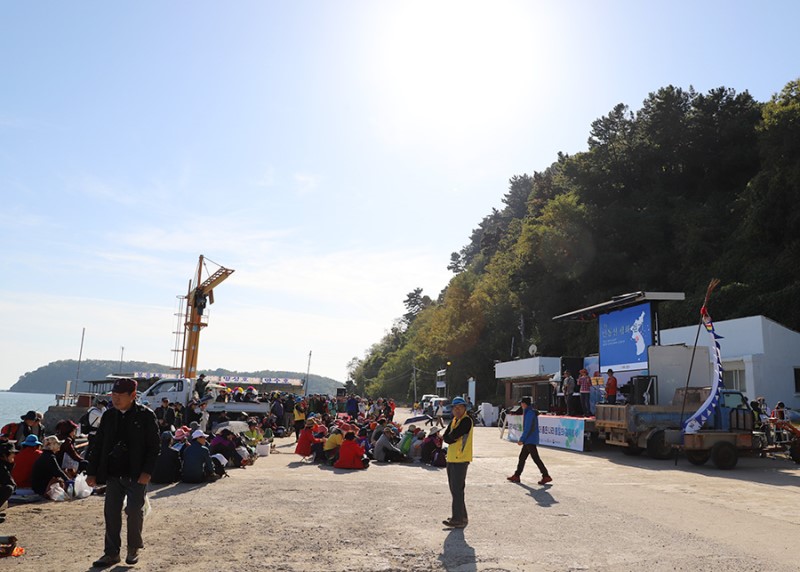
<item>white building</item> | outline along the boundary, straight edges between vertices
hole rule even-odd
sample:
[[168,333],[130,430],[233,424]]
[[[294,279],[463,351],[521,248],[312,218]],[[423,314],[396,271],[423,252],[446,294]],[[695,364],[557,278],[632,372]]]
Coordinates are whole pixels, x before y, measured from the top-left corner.
[[[714,322],[716,333],[724,339],[719,339],[723,369],[723,378],[727,388],[743,391],[751,400],[764,395],[769,406],[773,407],[779,401],[783,401],[787,407],[800,408],[800,333],[789,329],[761,315]],[[660,330],[661,345],[680,344],[693,345],[697,334],[697,326]],[[710,345],[710,335],[702,328],[698,344]],[[710,353],[713,360],[713,349]]]

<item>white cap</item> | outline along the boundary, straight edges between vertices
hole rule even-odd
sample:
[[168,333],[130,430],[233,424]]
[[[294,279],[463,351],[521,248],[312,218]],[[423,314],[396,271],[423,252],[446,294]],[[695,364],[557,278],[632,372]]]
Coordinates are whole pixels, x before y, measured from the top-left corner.
[[209,437],[202,430],[198,429],[192,433],[191,437],[192,439],[196,439],[202,437]]

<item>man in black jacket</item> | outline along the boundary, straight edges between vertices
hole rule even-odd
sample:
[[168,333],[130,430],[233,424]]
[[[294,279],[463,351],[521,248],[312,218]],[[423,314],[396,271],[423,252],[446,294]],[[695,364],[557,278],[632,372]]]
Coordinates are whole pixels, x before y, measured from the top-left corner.
[[158,426],[155,414],[148,408],[136,402],[136,380],[124,378],[116,380],[112,390],[112,400],[114,407],[103,415],[89,462],[86,482],[91,486],[107,484],[104,507],[105,527],[105,542],[104,555],[93,563],[94,567],[106,568],[120,562],[122,511],[123,500],[127,497],[127,552],[126,563],[132,565],[138,563],[138,552],[143,547],[142,538],[143,512],[147,485],[150,481],[160,449]]

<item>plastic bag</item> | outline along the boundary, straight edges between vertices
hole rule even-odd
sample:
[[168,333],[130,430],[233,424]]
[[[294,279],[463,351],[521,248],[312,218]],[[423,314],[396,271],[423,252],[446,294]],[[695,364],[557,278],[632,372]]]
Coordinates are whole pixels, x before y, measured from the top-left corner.
[[76,476],[74,484],[74,499],[83,499],[88,497],[93,493],[93,488],[86,483],[86,475],[82,473]]
[[[148,518],[147,517],[151,514],[152,510],[152,506],[150,502],[149,497],[145,495],[144,503],[142,508],[143,512],[143,520]],[[122,508],[124,512],[127,507],[127,495],[123,497],[123,501]]]
[[64,501],[68,499],[68,495],[62,486],[58,483],[54,483],[46,490],[45,496],[51,500],[56,501]]

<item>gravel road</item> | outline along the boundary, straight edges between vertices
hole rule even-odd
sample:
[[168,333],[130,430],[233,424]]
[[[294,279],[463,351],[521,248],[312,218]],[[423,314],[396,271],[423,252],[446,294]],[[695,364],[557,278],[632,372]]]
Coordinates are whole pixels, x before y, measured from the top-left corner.
[[[447,570],[451,572],[488,571],[721,571],[800,570],[800,467],[786,460],[742,459],[734,471],[721,472],[710,466],[694,467],[684,460],[678,462],[626,457],[612,447],[600,447],[590,454],[543,448],[540,453],[554,479],[552,485],[538,486],[536,467],[530,461],[519,485],[505,479],[515,468],[518,446],[500,439],[497,428],[476,428],[475,459],[468,470],[466,499],[471,523],[464,530],[447,530],[440,521],[449,516],[450,499],[444,470],[414,465],[372,465],[365,471],[351,472],[302,463],[293,452],[293,439],[278,440],[280,453],[261,458],[253,467],[230,471],[232,477],[207,486],[182,485],[154,486],[149,494],[153,509],[145,524],[145,548],[136,569],[154,571],[337,571],[370,572]],[[102,497],[91,497],[82,501],[12,506],[0,535],[16,534],[27,554],[2,560],[3,571],[86,571],[103,550]]]

